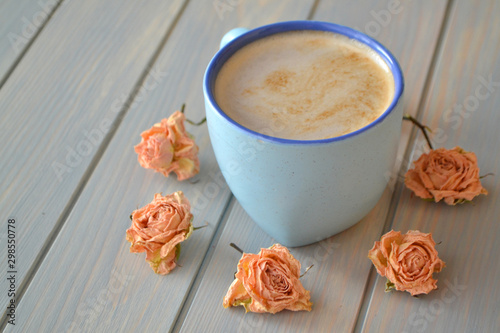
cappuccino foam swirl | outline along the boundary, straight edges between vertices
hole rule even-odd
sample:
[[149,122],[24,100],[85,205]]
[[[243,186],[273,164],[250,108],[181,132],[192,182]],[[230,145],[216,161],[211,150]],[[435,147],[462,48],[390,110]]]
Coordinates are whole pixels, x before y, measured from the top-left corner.
[[240,49],[224,64],[217,77],[214,92],[217,103],[226,114],[240,124],[254,131],[280,138],[300,140],[316,140],[339,136],[352,132],[365,126],[377,119],[389,106],[394,96],[394,80],[388,67],[378,54],[362,43],[334,33],[318,31],[296,31],[276,34],[256,41]]

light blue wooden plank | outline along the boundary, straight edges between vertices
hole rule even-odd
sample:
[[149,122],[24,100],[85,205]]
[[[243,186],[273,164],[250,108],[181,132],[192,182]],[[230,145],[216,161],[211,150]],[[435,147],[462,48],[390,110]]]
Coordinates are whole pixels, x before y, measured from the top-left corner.
[[6,77],[21,56],[23,52],[45,23],[58,5],[60,0],[40,0],[36,1],[28,0],[5,0],[0,3],[0,86],[5,81]]
[[[429,87],[430,92],[420,119],[434,131],[433,141],[436,147],[452,148],[458,145],[477,154],[481,175],[491,172],[495,174],[482,180],[483,186],[489,191],[489,195],[477,197],[473,204],[451,207],[444,204],[432,204],[411,196],[411,191],[404,189],[398,201],[392,228],[403,232],[412,229],[433,233],[434,240],[441,242],[437,247],[440,258],[446,262],[446,266],[441,273],[434,275],[438,280],[438,289],[416,299],[405,293],[383,293],[385,278],[377,278],[363,329],[368,332],[500,332],[500,292],[497,287],[500,276],[500,264],[497,254],[500,250],[498,243],[500,209],[498,205],[500,189],[498,178],[500,171],[500,156],[497,148],[500,144],[500,138],[497,133],[500,125],[500,65],[498,61],[500,54],[500,4],[494,0],[478,2],[454,2],[441,53]],[[416,141],[411,143],[412,159],[417,159],[426,148],[423,138],[419,135]]]
[[[0,138],[3,143],[0,148],[0,210],[2,214],[2,248],[6,248],[6,217],[16,218],[16,253],[16,284],[18,293],[24,288],[26,279],[37,262],[45,243],[50,241],[74,194],[85,182],[82,177],[96,154],[103,139],[125,102],[125,98],[134,88],[182,5],[182,0],[170,2],[152,1],[141,3],[134,1],[74,1],[62,4],[25,55],[0,92]],[[6,290],[6,270],[2,269],[0,275],[2,290]],[[1,293],[0,303],[4,309],[9,299],[6,293]],[[7,256],[1,255],[0,267],[6,268]]]

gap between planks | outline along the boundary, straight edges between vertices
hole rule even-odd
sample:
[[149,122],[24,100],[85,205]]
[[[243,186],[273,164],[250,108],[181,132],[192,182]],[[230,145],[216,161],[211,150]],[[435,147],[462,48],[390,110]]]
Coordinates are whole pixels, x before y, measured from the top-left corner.
[[191,285],[187,294],[184,299],[182,304],[179,309],[177,317],[169,332],[180,332],[197,292],[206,272],[207,268],[211,261],[216,248],[227,223],[230,214],[236,202],[235,196],[231,193],[226,205],[217,224],[217,228],[213,236],[207,251],[200,265],[196,276]]
[[37,38],[41,32],[48,23],[54,14],[63,2],[65,0],[60,0],[52,9],[45,21],[43,22],[33,36],[32,36],[23,49],[14,60],[13,62],[4,75],[0,80],[0,90],[14,71],[17,66],[23,58],[24,56],[29,50],[31,46]]
[[307,20],[312,20],[315,14],[320,1],[321,0],[315,0],[313,4],[307,17]]
[[[444,13],[439,33],[424,84],[423,91],[417,108],[416,119],[424,112],[422,110],[431,93],[430,90],[430,84],[433,79],[437,63],[444,51],[444,40],[450,25],[450,17],[454,8],[455,0],[448,0]],[[403,157],[403,161],[396,175],[396,181],[395,188],[391,196],[391,200],[385,222],[380,237],[392,228],[397,207],[404,188],[404,183],[400,179],[399,174],[404,171],[405,161],[409,161],[413,153],[414,144],[420,131],[413,125]],[[354,328],[354,332],[362,332],[366,331],[365,324],[366,317],[371,304],[377,277],[376,269],[372,266],[368,275],[363,296],[363,300],[357,316],[356,324]]]
[[[55,225],[27,273],[25,278],[21,283],[18,288],[16,300],[18,304],[22,301],[24,294],[37,272],[43,261],[59,234],[67,219],[71,213],[86,185],[93,173],[121,123],[128,111],[146,78],[148,77],[149,69],[153,67],[170,36],[171,35],[190,0],[185,0],[159,44],[133,88],[122,108],[113,122],[108,132],[104,137],[89,165],[79,182]],[[34,39],[37,37],[52,15],[62,2],[62,0],[54,9],[50,16],[36,34],[22,53],[24,55]],[[7,325],[7,309],[3,314],[3,319],[0,323],[0,331],[4,331]],[[7,78],[13,71],[13,69],[8,71]],[[17,65],[22,57],[21,55],[18,62],[17,59],[14,65]],[[0,84],[0,90],[3,83]]]

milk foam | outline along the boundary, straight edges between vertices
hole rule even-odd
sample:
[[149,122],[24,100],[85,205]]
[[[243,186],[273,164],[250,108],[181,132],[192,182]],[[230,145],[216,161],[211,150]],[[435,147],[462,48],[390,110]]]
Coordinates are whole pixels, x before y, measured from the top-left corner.
[[341,35],[323,31],[296,31],[273,35],[249,44],[238,51],[224,64],[217,77],[214,92],[217,103],[226,114],[240,124],[254,131],[280,138],[300,140],[314,140],[335,137],[352,132],[365,126],[377,119],[389,107],[394,95],[394,80],[388,67],[378,54],[365,45]]

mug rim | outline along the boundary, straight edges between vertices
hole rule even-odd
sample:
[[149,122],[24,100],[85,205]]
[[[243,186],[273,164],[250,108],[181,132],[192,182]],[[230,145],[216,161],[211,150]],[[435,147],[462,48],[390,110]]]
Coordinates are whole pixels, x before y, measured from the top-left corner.
[[[251,136],[257,139],[264,140],[269,142],[287,144],[301,144],[306,145],[326,143],[341,141],[361,134],[381,123],[396,107],[400,100],[404,90],[404,77],[400,66],[397,60],[391,52],[379,42],[373,38],[357,30],[341,25],[329,22],[304,20],[302,21],[285,21],[266,25],[250,30],[235,38],[219,50],[210,61],[205,72],[203,83],[203,91],[206,98],[216,113],[238,129]],[[302,140],[281,138],[264,134],[250,129],[240,124],[227,115],[219,106],[216,101],[213,92],[215,81],[220,70],[226,61],[235,53],[243,47],[259,39],[278,33],[305,30],[327,31],[337,33],[358,41],[368,46],[380,56],[389,68],[394,80],[394,95],[390,105],[387,108],[379,117],[372,122],[352,132],[342,135],[324,139],[306,140]]]

